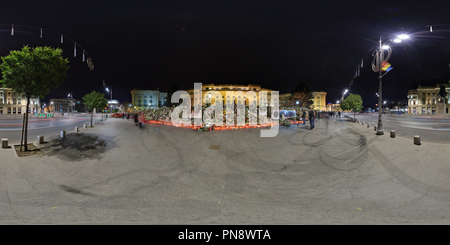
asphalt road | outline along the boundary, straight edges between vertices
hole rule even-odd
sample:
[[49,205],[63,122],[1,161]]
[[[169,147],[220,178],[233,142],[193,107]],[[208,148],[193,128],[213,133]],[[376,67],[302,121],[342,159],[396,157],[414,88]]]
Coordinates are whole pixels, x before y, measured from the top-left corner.
[[[60,131],[73,132],[76,127],[82,128],[84,124],[90,124],[90,115],[86,114],[81,115],[65,116],[61,117],[47,118],[42,117],[38,118],[33,115],[28,121],[28,141],[32,142],[37,140],[37,136],[42,135],[54,135],[56,136],[60,134]],[[6,116],[2,116],[0,119],[0,138],[8,138],[8,140],[11,144],[20,143],[23,120],[23,118]],[[94,115],[94,120],[100,120],[102,117],[101,115]],[[103,118],[105,118],[104,114]]]
[[[389,134],[391,130],[395,130],[396,134],[396,137],[402,137],[409,138],[412,140],[415,135],[419,135],[421,137],[421,141],[426,142],[449,144],[450,142],[450,118],[446,116],[432,115],[415,116],[405,115],[395,115],[393,116],[383,115],[382,118],[384,133]],[[378,113],[370,113],[366,114],[356,114],[356,118],[365,123],[363,124],[370,123],[371,127],[376,126],[378,122]],[[347,115],[353,117],[352,113]]]

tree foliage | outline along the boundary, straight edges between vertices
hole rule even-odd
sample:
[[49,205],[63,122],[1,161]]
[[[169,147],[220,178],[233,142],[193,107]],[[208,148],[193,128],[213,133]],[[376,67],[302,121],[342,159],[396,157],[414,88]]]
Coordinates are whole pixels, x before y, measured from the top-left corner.
[[90,110],[97,109],[101,109],[107,106],[108,101],[104,94],[96,91],[92,91],[91,93],[87,94],[82,98],[84,102],[88,107]]
[[62,49],[58,48],[55,49],[47,46],[31,48],[25,45],[21,50],[11,50],[9,55],[1,58],[3,62],[0,66],[3,78],[2,82],[5,87],[11,88],[17,93],[26,95],[27,98],[35,97],[36,98],[43,98],[50,92],[51,88],[57,88],[66,77],[66,72],[69,67],[68,65],[69,61],[62,56]]
[[291,101],[295,106],[296,101],[300,102],[299,103],[299,106],[303,108],[308,108],[313,104],[312,99],[313,95],[312,92],[307,85],[302,82],[300,82],[295,88],[293,93],[292,94]]
[[172,103],[171,100],[172,95],[176,92],[180,90],[180,88],[178,84],[174,82],[175,83],[172,83],[168,90],[167,95],[167,106],[170,107],[174,105],[176,106],[180,104],[181,103]]
[[24,140],[25,151],[27,151],[28,110],[30,101],[30,98],[42,99],[50,92],[51,88],[57,88],[66,77],[66,73],[69,67],[69,61],[62,56],[62,49],[58,48],[55,49],[47,46],[31,48],[25,45],[21,50],[12,50],[8,56],[1,57],[2,61],[0,68],[2,74],[2,78],[1,82],[4,87],[10,88],[17,93],[25,95],[27,100],[26,105],[26,112],[24,116],[21,145],[22,151],[22,143]]
[[92,126],[93,114],[93,110],[95,109],[99,109],[101,110],[107,106],[108,101],[104,94],[96,91],[92,91],[91,93],[87,94],[82,98],[86,106],[87,105],[89,109],[90,111],[91,109],[91,124]]
[[350,110],[354,112],[354,116],[355,118],[355,113],[361,111],[363,108],[363,102],[361,96],[358,94],[356,94],[350,93],[349,96],[344,99],[341,103],[340,108],[345,111],[350,111]]

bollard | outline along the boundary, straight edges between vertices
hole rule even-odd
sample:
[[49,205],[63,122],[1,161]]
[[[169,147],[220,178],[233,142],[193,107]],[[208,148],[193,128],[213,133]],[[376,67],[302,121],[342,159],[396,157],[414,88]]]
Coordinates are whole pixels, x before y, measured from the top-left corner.
[[395,130],[391,130],[390,132],[390,136],[391,138],[395,138]]
[[87,128],[87,124],[84,124],[83,127],[86,128]]
[[367,128],[371,127],[370,126],[369,122],[367,125]]
[[65,138],[65,131],[61,131],[60,133],[60,137],[63,138]]
[[420,145],[421,144],[420,141],[420,136],[419,135],[415,135],[414,138],[414,144],[416,145]]
[[8,138],[2,138],[2,148],[8,148]]
[[374,127],[374,131],[376,131],[377,130],[375,125]]
[[364,125],[364,121],[362,121],[362,125]]
[[79,131],[78,127],[75,127],[75,132],[79,132]]
[[39,145],[44,143],[44,136],[37,136],[37,142]]

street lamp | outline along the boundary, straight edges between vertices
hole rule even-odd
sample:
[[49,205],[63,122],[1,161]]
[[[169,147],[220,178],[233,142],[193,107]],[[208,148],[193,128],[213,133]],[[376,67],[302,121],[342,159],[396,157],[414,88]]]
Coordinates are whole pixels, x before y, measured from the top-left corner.
[[345,100],[344,99],[345,94],[347,94],[348,90],[347,88],[343,93],[341,97],[341,101]]
[[[110,99],[112,102],[112,86],[111,88],[111,92],[108,87],[105,88],[106,90],[110,95]],[[112,113],[113,106],[111,103],[111,111]]]
[[[375,50],[373,54],[374,58],[372,63],[372,67],[373,71],[379,73],[379,90],[377,94],[378,98],[378,107],[379,113],[378,120],[378,124],[376,132],[376,135],[383,135],[384,133],[382,121],[382,78],[390,69],[385,70],[385,74],[382,74],[382,68],[386,67],[389,68],[389,63],[387,63],[391,55],[392,51],[391,46],[390,48],[389,44],[392,40],[396,43],[400,43],[404,40],[409,38],[409,36],[405,34],[400,34],[397,38],[393,40],[389,39],[383,45],[382,41],[382,37],[380,37],[379,44],[379,50]],[[387,54],[385,58],[385,51],[387,51]]]

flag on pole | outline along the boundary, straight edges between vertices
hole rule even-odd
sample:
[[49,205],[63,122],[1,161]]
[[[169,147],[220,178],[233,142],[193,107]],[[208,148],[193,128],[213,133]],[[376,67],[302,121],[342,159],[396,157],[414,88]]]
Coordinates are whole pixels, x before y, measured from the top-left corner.
[[393,68],[390,63],[386,62],[384,62],[383,61],[381,70],[387,72],[393,69]]
[[14,25],[12,25],[11,34],[12,35],[14,35]]
[[40,38],[42,38],[42,28],[40,28]]
[[63,35],[61,33],[61,43],[63,43]]
[[76,42],[74,42],[74,57],[76,57]]

